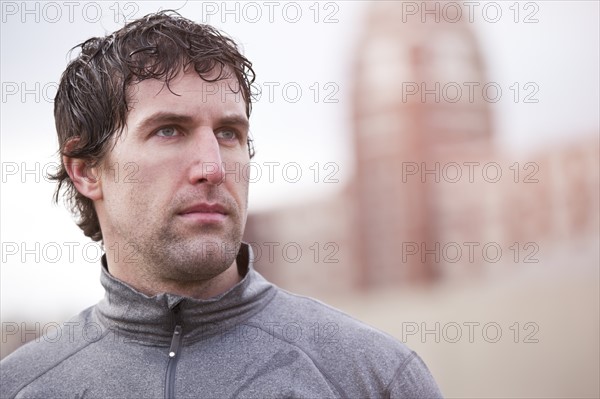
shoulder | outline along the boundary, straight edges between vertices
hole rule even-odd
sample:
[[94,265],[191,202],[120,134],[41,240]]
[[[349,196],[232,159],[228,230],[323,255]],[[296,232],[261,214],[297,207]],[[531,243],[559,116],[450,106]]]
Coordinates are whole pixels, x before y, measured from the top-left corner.
[[22,346],[9,355],[0,362],[0,398],[13,398],[24,388],[52,369],[60,365],[78,352],[99,339],[105,333],[99,323],[92,321],[91,314],[93,308],[88,308],[73,318],[63,323],[48,323],[31,331],[17,329],[14,333],[19,334],[23,338],[38,331],[45,334]]
[[262,323],[270,323],[270,333],[279,334],[280,338],[298,347],[313,359],[316,366],[331,379],[339,382],[349,396],[363,395],[372,396],[388,395],[392,397],[441,397],[435,381],[424,363],[417,354],[404,344],[388,334],[368,325],[337,309],[315,299],[290,293],[284,290],[278,289],[278,293],[261,315]]

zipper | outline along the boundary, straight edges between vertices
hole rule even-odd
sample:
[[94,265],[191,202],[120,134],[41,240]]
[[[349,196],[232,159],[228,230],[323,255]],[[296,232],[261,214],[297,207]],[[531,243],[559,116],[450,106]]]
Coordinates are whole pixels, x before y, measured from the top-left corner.
[[168,359],[165,382],[165,399],[171,399],[175,397],[175,374],[179,355],[182,336],[182,324],[179,313],[180,309],[180,304],[178,304],[172,309],[174,324],[175,325],[171,342],[168,353]]

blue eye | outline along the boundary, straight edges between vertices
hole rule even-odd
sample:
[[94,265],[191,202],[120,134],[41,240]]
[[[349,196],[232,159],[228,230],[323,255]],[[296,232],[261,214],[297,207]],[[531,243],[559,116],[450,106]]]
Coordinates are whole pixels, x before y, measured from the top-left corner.
[[232,140],[237,138],[237,134],[233,131],[229,130],[225,130],[217,133],[216,134],[217,137],[221,139],[228,140]]
[[176,129],[172,127],[163,127],[165,128],[160,128],[156,133],[157,136],[166,137],[172,137],[176,135],[177,133]]

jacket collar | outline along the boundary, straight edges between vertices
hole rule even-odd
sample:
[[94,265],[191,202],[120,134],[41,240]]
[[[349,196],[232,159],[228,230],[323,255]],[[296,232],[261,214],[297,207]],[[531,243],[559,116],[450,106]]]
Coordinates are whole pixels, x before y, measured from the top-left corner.
[[115,332],[130,340],[140,341],[170,342],[176,323],[182,325],[184,340],[198,340],[205,337],[221,333],[243,322],[264,308],[273,298],[277,291],[274,286],[265,280],[253,267],[253,255],[249,244],[242,243],[236,259],[239,273],[244,278],[228,291],[209,299],[196,299],[167,293],[155,295],[151,297],[141,293],[125,283],[112,276],[108,271],[105,257],[102,258],[101,282],[106,291],[104,299],[99,302],[95,309],[96,316],[101,323]]

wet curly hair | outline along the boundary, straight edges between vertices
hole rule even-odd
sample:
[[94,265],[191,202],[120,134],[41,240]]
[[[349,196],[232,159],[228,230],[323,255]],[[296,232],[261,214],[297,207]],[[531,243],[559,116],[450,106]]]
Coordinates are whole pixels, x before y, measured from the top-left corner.
[[[85,235],[96,241],[102,240],[102,233],[93,201],[79,193],[67,173],[62,156],[82,160],[90,166],[96,166],[111,149],[116,137],[122,133],[130,108],[128,104],[128,86],[146,79],[161,79],[167,84],[183,69],[187,70],[192,67],[204,80],[213,82],[229,78],[233,72],[239,84],[239,88],[246,105],[247,117],[251,114],[255,76],[251,62],[245,57],[232,39],[211,26],[196,23],[183,17],[173,10],[165,10],[135,20],[108,36],[91,38],[74,47],[71,51],[80,48],[80,54],[70,62],[62,75],[54,103],[54,114],[62,165],[50,178],[58,183],[53,200],[57,203],[63,190],[65,201],[78,218],[77,223]],[[252,140],[248,138],[248,147],[250,158],[254,155]]]

